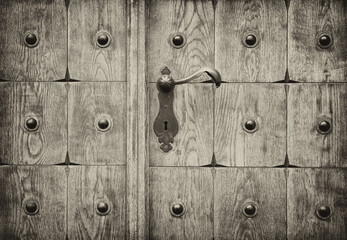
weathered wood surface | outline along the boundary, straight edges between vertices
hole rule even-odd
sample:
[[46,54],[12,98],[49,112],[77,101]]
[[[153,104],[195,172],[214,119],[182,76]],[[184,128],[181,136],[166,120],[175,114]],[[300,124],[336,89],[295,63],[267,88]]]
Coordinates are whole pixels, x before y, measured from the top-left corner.
[[[147,15],[148,17],[146,43],[147,63],[147,78],[149,82],[155,82],[159,78],[161,69],[166,66],[171,70],[173,78],[177,79],[185,77],[193,73],[203,67],[214,67],[214,13],[212,1],[201,0],[197,1],[173,0],[164,1],[158,0],[152,0],[147,2]],[[174,48],[170,43],[172,37],[177,34],[183,34],[186,39],[186,44],[181,48]],[[204,78],[199,78],[194,81],[204,80]]]
[[[149,220],[149,229],[150,239],[212,239],[213,235],[213,182],[211,169],[205,168],[193,168],[173,167],[163,168],[150,168],[150,175],[149,208],[148,210]],[[185,215],[179,217],[175,217],[171,215],[170,210],[171,205],[177,202],[183,203],[186,209]]]
[[[68,149],[71,163],[86,164],[117,165],[126,163],[126,83],[116,83],[118,82],[108,83],[104,82],[100,83],[70,83],[69,96],[69,114],[68,118],[69,140]],[[109,131],[99,131],[97,127],[99,119],[108,119],[111,125]]]
[[[0,200],[1,204],[0,219],[0,239],[27,240],[44,240],[48,239],[57,240],[65,239],[66,231],[66,200],[66,182],[65,167],[54,166],[0,166]],[[29,215],[25,213],[24,208],[27,200],[36,199],[39,205],[38,213],[35,215]]]
[[[1,163],[12,164],[54,164],[64,162],[67,148],[67,95],[65,87],[63,83],[6,83],[4,82],[0,84],[0,98],[2,103],[0,109],[0,116],[1,120],[0,131],[1,131],[0,138],[1,145],[0,150],[0,159]],[[25,128],[26,120],[32,117],[36,118],[38,122],[38,129],[35,131],[29,131]]]
[[[228,166],[274,166],[283,164],[285,159],[286,149],[286,96],[285,89],[283,84],[224,84],[216,90],[215,106],[214,137],[214,150],[217,163]],[[245,123],[249,119],[255,119],[259,128],[254,132],[246,132],[243,127]]]
[[150,166],[198,166],[210,164],[212,159],[213,151],[213,103],[215,88],[213,84],[204,83],[200,84],[196,83],[177,86],[174,90],[174,98],[173,109],[178,122],[179,130],[177,134],[174,138],[173,149],[166,153],[160,149],[160,144],[156,135],[153,129],[154,123],[159,111],[158,91],[155,83],[150,83],[149,86],[149,115],[150,137],[149,141],[150,145]]
[[[298,240],[315,239],[319,240],[328,239],[333,239],[340,240],[347,239],[347,234],[346,230],[347,222],[346,216],[347,210],[347,170],[342,168],[338,169],[332,169],[306,168],[304,169],[289,169],[288,190],[288,203],[287,207],[288,217],[288,239]],[[327,220],[319,219],[316,214],[316,208],[322,204],[330,204],[333,208],[332,216]]]
[[[73,79],[83,81],[126,81],[127,74],[126,69],[127,33],[127,20],[126,1],[122,0],[81,0],[70,0],[68,23],[69,48],[68,58],[70,77]],[[96,43],[97,34],[101,31],[107,31],[111,38],[110,46],[101,49]]]
[[[287,13],[285,1],[271,0],[230,1],[228,0],[219,0],[216,5],[215,42],[215,67],[222,74],[223,81],[232,82],[271,82],[283,80],[286,72],[287,40]],[[248,48],[242,43],[245,37],[249,33],[255,34],[260,43],[252,48]]]
[[[217,168],[214,184],[214,192],[215,196],[214,205],[214,228],[215,234],[214,239],[233,239],[237,240],[242,239],[286,239],[286,183],[285,174],[283,169],[260,168]],[[243,213],[243,206],[249,202],[254,202],[257,206],[257,214],[252,218],[247,218]]]
[[[4,0],[0,2],[0,69],[0,79],[14,81],[52,81],[64,78],[67,64],[67,15],[64,0],[49,1],[43,0],[28,1],[14,0]],[[38,46],[32,48],[27,47],[24,42],[25,35],[30,32],[36,34],[39,40]]]
[[[346,121],[347,117],[347,84],[343,83],[335,84],[291,84],[289,88],[288,103],[288,153],[290,164],[306,167],[347,167],[347,125]],[[317,131],[317,125],[320,119],[330,119],[332,129],[330,133],[326,134],[322,134]]]
[[[347,82],[347,50],[346,46],[347,30],[347,5],[345,0],[291,0],[288,15],[288,67],[291,80],[306,82]],[[322,33],[326,33],[331,35],[333,40],[333,44],[330,48],[322,49],[317,44],[317,37]]]
[[[125,239],[126,229],[125,225],[126,223],[126,175],[125,166],[73,166],[69,167],[68,178],[68,235],[69,239],[89,239],[98,240],[103,239],[107,240],[116,239]],[[102,216],[96,213],[97,203],[101,200],[106,200],[111,211],[106,215]]]

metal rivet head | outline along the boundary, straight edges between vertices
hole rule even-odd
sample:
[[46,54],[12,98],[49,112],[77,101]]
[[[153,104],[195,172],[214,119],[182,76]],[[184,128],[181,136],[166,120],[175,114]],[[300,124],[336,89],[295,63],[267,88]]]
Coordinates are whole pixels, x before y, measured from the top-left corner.
[[104,200],[102,200],[98,202],[96,208],[98,214],[101,215],[107,215],[110,211],[110,209],[108,203]]
[[253,33],[246,33],[243,38],[243,41],[242,41],[245,46],[249,48],[252,48],[258,45],[258,40],[257,36]]
[[318,37],[318,46],[322,48],[329,48],[332,44],[333,43],[331,35],[327,34],[320,34]]
[[109,130],[111,128],[112,122],[111,118],[109,116],[103,115],[101,116],[99,116],[96,120],[96,126],[97,130],[102,131],[100,132],[105,132]]
[[176,48],[181,48],[185,45],[186,41],[185,37],[184,35],[180,33],[181,34],[176,34],[172,36],[171,41],[170,41],[172,46]]
[[24,43],[27,44],[25,45],[29,47],[33,47],[37,46],[39,41],[37,36],[35,34],[31,33],[27,33],[25,36]]
[[100,119],[98,123],[99,128],[104,130],[108,128],[109,126],[109,121],[106,119]]
[[24,204],[24,211],[29,215],[34,215],[38,213],[39,209],[39,205],[37,201],[33,199],[29,199],[31,200],[27,200]]
[[249,119],[245,120],[245,121],[243,125],[244,130],[247,132],[251,133],[255,132],[258,128],[258,125],[255,119]]
[[317,131],[322,134],[327,134],[331,132],[332,128],[331,124],[331,120],[329,119],[323,118],[325,119],[322,119],[318,120],[317,127]]
[[171,205],[170,210],[171,214],[175,217],[182,217],[180,216],[184,215],[185,211],[185,206],[181,203],[175,203]]
[[325,220],[330,218],[332,215],[332,207],[328,205],[321,205],[317,207],[316,212],[317,216],[321,219]]
[[243,214],[247,217],[254,217],[257,213],[257,207],[255,203],[246,203],[243,208]]
[[110,34],[106,33],[108,32],[101,31],[103,32],[99,32],[96,37],[96,41],[97,45],[101,48],[105,48],[109,46],[111,42],[111,38]]
[[39,126],[38,124],[38,120],[32,117],[31,117],[27,119],[25,123],[25,128],[29,131],[35,131],[37,130]]

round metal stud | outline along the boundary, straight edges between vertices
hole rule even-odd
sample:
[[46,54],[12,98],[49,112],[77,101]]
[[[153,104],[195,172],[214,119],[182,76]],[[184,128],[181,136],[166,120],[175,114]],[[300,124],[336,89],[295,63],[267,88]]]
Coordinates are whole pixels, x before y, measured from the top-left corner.
[[25,36],[24,41],[25,45],[31,48],[32,48],[38,45],[39,41],[38,37],[33,33],[29,32],[30,33],[26,33]]
[[253,48],[257,46],[259,42],[258,37],[257,38],[256,34],[252,33],[246,33],[245,35],[244,33],[243,39],[242,41],[245,46],[249,48]]
[[172,216],[176,217],[180,217],[185,214],[185,206],[181,203],[173,203],[170,208],[170,213],[171,211]]
[[25,124],[25,128],[29,131],[36,131],[39,127],[38,120],[36,118],[32,117],[31,117],[27,119],[26,118]]
[[251,202],[247,203],[243,206],[243,214],[247,217],[251,218],[257,215],[257,207],[255,203]]
[[242,125],[244,130],[249,133],[253,133],[253,132],[257,131],[258,127],[257,121],[256,120],[252,118],[249,118],[244,121],[243,125]]
[[104,31],[102,31],[98,33],[96,37],[96,44],[101,48],[105,48],[109,46],[111,42],[111,38],[110,34]]
[[96,120],[96,124],[95,122],[97,130],[102,131],[100,132],[105,132],[109,130],[110,129],[112,125],[112,121],[111,118],[105,115],[101,115],[103,116],[99,116]]
[[23,206],[24,210],[26,213],[26,214],[30,215],[34,215],[38,213],[39,211],[39,205],[38,201],[37,201],[34,199],[30,199],[25,201]]
[[171,45],[175,48],[181,48],[185,45],[186,41],[186,39],[184,35],[180,33],[176,33],[178,34],[173,35],[170,41]]
[[107,215],[110,211],[111,210],[109,206],[109,205],[106,200],[101,200],[97,203],[96,208],[96,210],[98,214],[102,216]]
[[317,205],[316,213],[319,218],[323,220],[327,220],[328,219],[332,216],[333,210],[332,212],[332,207],[329,205],[324,205],[326,204],[318,206]]
[[333,43],[333,40],[330,34],[323,33],[321,34],[317,37],[317,43],[319,47],[324,49],[327,48],[331,47]]
[[323,118],[323,119],[318,120],[317,125],[317,131],[322,134],[327,134],[331,132],[332,128],[331,120],[327,118]]

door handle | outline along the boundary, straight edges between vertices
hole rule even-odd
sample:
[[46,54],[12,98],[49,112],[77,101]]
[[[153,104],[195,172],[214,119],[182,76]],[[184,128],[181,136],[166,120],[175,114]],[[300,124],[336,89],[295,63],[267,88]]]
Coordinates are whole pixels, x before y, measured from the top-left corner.
[[214,69],[207,67],[202,68],[188,77],[175,81],[171,76],[171,71],[166,67],[161,70],[162,75],[157,81],[157,88],[159,91],[158,96],[160,105],[158,114],[154,122],[154,131],[158,138],[159,143],[161,143],[160,148],[163,152],[168,152],[172,149],[172,145],[170,144],[174,142],[174,137],[177,135],[179,126],[178,127],[178,122],[173,110],[174,93],[174,89],[176,85],[184,84],[190,82],[194,79],[199,77],[203,74],[207,74],[216,85],[218,88],[221,84],[221,77],[218,71]]

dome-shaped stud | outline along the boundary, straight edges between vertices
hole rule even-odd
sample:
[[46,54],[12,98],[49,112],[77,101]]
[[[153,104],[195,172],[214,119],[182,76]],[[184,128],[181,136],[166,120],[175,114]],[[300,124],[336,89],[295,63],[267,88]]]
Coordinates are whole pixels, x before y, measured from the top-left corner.
[[38,121],[36,118],[32,117],[28,118],[25,122],[25,128],[29,131],[35,131],[37,130],[39,126]]
[[181,48],[185,45],[186,41],[186,39],[184,35],[180,33],[178,34],[173,35],[170,42],[173,47],[176,48]]
[[102,215],[106,215],[110,212],[110,208],[109,205],[106,200],[101,200],[97,203],[96,208],[96,210],[98,214],[104,216]]
[[181,203],[173,203],[170,208],[170,210],[171,214],[175,217],[180,217],[185,214],[185,206]]
[[257,212],[257,207],[255,203],[246,203],[243,207],[243,213],[245,216],[250,218],[256,216]]
[[31,48],[32,48],[38,45],[39,41],[38,37],[33,33],[27,33],[25,36],[24,41],[25,45]]
[[258,127],[257,121],[255,119],[249,118],[251,119],[246,119],[243,124],[243,128],[246,132],[251,133],[252,133],[256,131],[257,131]]
[[105,115],[101,115],[103,116],[99,116],[96,120],[96,126],[97,130],[102,131],[100,132],[105,132],[109,130],[111,128],[112,122],[111,118]]
[[30,200],[25,201],[24,206],[24,210],[26,213],[26,214],[30,215],[34,215],[38,213],[39,209],[39,205],[37,201],[32,199],[28,199]]
[[320,219],[325,220],[329,219],[332,215],[332,207],[328,205],[321,205],[317,207],[316,212],[317,215]]
[[109,46],[111,42],[111,38],[110,34],[106,33],[108,32],[102,31],[98,33],[96,37],[96,42],[97,46],[99,46],[101,48],[105,48]]
[[317,39],[317,43],[319,47],[325,49],[323,48],[328,48],[332,46],[333,40],[330,34],[322,33],[324,34],[320,34]]
[[331,120],[326,118],[318,120],[317,125],[317,131],[322,134],[327,134],[331,132],[332,128]]
[[257,38],[256,34],[252,33],[246,33],[245,35],[244,33],[243,39],[242,41],[245,46],[249,48],[252,48],[257,46],[259,42],[258,37]]

